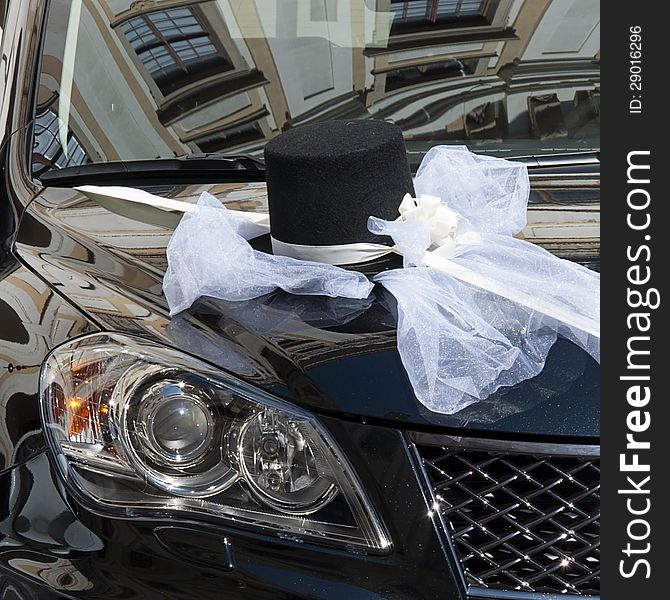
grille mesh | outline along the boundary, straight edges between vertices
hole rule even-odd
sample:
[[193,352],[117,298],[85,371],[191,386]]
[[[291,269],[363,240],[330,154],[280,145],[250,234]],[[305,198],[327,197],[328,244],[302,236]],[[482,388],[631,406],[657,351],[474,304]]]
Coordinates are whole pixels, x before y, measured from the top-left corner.
[[600,581],[599,521],[600,511],[599,482],[600,478],[599,459],[590,457],[530,455],[418,445],[418,450],[437,498],[435,509],[442,513],[469,587],[576,595],[599,595]]

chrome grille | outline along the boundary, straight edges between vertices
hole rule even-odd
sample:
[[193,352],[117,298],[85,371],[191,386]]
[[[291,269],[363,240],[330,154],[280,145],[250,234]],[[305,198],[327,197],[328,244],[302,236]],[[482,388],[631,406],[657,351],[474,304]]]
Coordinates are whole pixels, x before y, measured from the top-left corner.
[[600,480],[599,459],[595,456],[557,456],[535,451],[528,453],[417,444],[417,449],[433,491],[434,509],[441,513],[471,593],[479,589],[589,596],[599,596],[599,548]]

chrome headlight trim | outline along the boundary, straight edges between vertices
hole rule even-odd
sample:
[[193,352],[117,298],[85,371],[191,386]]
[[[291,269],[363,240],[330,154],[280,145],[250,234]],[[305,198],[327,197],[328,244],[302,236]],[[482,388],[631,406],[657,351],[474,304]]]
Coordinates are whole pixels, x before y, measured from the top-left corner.
[[[50,352],[43,364],[40,375],[41,414],[47,442],[68,492],[94,513],[115,518],[152,519],[175,515],[186,520],[205,520],[291,538],[363,552],[386,554],[392,549],[388,533],[344,453],[314,415],[235,378],[191,356],[144,339],[116,333],[94,333],[68,341]],[[192,459],[167,465],[156,459],[151,450],[142,446],[146,425],[132,419],[133,402],[141,402],[148,385],[181,379],[212,394],[212,418],[217,425],[215,444],[206,454],[208,462],[195,464]],[[265,502],[255,482],[248,482],[249,473],[239,467],[239,432],[246,422],[269,411],[300,428],[304,440],[281,455],[292,457],[288,463],[271,462],[269,469],[278,469],[284,477],[278,489],[297,502]],[[217,465],[217,460],[227,468],[215,482],[198,489],[194,481]],[[310,505],[310,483],[326,481],[320,488],[327,491],[325,501],[319,497]],[[188,494],[190,484],[195,492]]]

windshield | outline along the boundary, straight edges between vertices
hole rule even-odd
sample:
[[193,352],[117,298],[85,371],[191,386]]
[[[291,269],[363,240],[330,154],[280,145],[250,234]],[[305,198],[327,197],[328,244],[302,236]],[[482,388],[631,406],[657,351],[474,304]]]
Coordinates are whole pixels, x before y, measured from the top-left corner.
[[464,143],[474,150],[508,157],[599,150],[599,0],[76,0],[51,0],[41,61],[34,126],[33,169],[36,177],[53,168],[118,160],[148,159],[210,153],[260,155],[267,140],[290,128],[328,119],[385,119],[401,126],[414,167],[428,148],[441,143]]

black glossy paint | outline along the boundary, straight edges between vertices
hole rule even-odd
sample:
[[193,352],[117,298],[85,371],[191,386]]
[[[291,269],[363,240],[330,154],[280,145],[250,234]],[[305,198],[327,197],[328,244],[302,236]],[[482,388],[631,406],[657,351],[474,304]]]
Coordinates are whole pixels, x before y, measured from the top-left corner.
[[[171,232],[168,228],[110,212],[72,190],[48,188],[27,208],[16,243],[16,253],[33,269],[70,298],[100,327],[149,336],[209,361],[254,384],[269,388],[284,398],[320,412],[405,426],[463,428],[470,430],[492,430],[497,436],[524,434],[552,436],[598,437],[599,372],[597,363],[571,343],[561,340],[553,347],[543,374],[511,388],[502,389],[488,399],[451,416],[430,412],[416,400],[396,349],[394,306],[381,289],[375,289],[376,298],[361,300],[292,297],[284,293],[236,304],[204,299],[184,314],[170,320],[160,282],[166,265],[164,249]],[[219,184],[218,195],[224,202],[231,197],[254,199],[259,190],[258,184]],[[179,186],[164,195],[185,198],[197,197],[196,186]],[[112,235],[116,230],[133,234]]]
[[[161,288],[169,230],[147,220],[111,212],[68,189],[44,188],[30,173],[33,89],[46,0],[9,1],[0,85],[4,92],[0,113],[0,600],[129,599],[342,599],[462,599],[461,582],[446,543],[434,525],[401,430],[424,429],[500,437],[597,440],[598,433],[598,370],[594,362],[565,341],[557,343],[542,375],[454,416],[439,416],[425,410],[414,398],[395,347],[393,307],[383,296],[367,304],[273,296],[260,301],[232,305],[204,300],[179,318],[170,320]],[[71,498],[53,472],[52,459],[45,447],[38,415],[38,374],[45,355],[56,345],[84,333],[104,329],[145,336],[194,354],[278,395],[314,410],[348,457],[391,535],[393,546],[390,556],[368,557],[251,533],[204,522],[185,522],[174,518],[151,522],[107,519],[86,511]],[[229,204],[262,209],[266,192],[259,182],[181,186],[167,180],[157,194],[191,200],[205,188]],[[599,202],[599,191],[585,177],[559,189],[537,180],[531,199],[532,208],[593,207]],[[546,243],[561,255],[590,260],[597,258],[597,246]],[[158,114],[167,121],[172,113],[191,109],[175,101]],[[433,105],[412,117],[432,119],[442,108]],[[591,71],[581,67],[579,78],[590,82]],[[344,111],[361,100],[352,97],[341,107]],[[523,64],[518,74],[537,79],[537,73],[525,73]],[[547,86],[555,85],[556,73],[550,74]]]
[[[377,557],[338,552],[314,546],[241,532],[209,524],[180,521],[176,519],[157,521],[127,521],[102,518],[70,505],[58,495],[60,487],[46,453],[40,453],[27,462],[0,475],[0,581],[6,571],[18,580],[24,580],[31,591],[49,587],[68,598],[104,599],[120,597],[132,600],[207,598],[278,598],[323,599],[442,598],[449,600],[459,598],[451,567],[406,454],[404,438],[390,429],[326,419],[322,420],[347,452],[394,539],[393,551],[389,556]],[[234,568],[225,559],[218,566],[195,555],[186,557],[173,546],[191,543],[197,538],[200,554],[212,556],[222,552],[223,539],[227,539]],[[174,527],[170,547],[155,537],[156,530],[163,531],[167,524]]]
[[[590,359],[565,341],[555,346],[543,375],[477,407],[464,423],[463,415],[440,417],[426,411],[414,400],[395,347],[393,308],[383,297],[367,304],[276,295],[257,302],[231,304],[205,300],[179,318],[169,319],[161,285],[168,230],[109,212],[65,188],[43,190],[26,210],[0,286],[5,307],[2,348],[6,366],[0,390],[15,389],[0,406],[5,427],[3,465],[21,464],[0,476],[0,578],[5,568],[17,582],[29,578],[29,590],[55,589],[61,598],[262,598],[458,598],[459,579],[428,514],[428,508],[397,428],[420,427],[449,431],[490,428],[498,436],[551,433],[554,439],[597,434],[597,369]],[[106,519],[86,512],[67,497],[49,467],[37,418],[37,374],[42,358],[56,343],[94,329],[113,329],[150,337],[189,352],[293,401],[315,409],[349,457],[389,530],[394,543],[393,555],[376,558],[357,556],[199,523],[183,523],[173,519],[150,523]],[[158,540],[155,529],[167,524],[185,528],[183,539]],[[33,303],[26,314],[24,300],[5,301],[27,291]],[[197,539],[200,554],[184,557],[184,550]],[[174,188],[173,193],[192,197],[194,188]],[[246,185],[236,183],[228,193],[245,191]],[[135,227],[133,236],[114,234]],[[220,566],[213,567],[211,557],[219,555]]]
[[25,460],[44,447],[38,408],[38,382],[41,363],[50,349],[70,338],[94,330],[89,321],[78,311],[53,291],[46,283],[20,264],[14,263],[14,269],[0,280],[0,329],[2,336],[0,343],[0,472],[7,467]]

